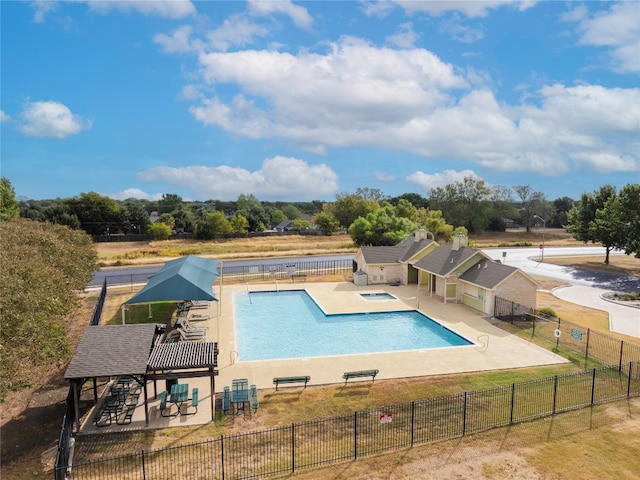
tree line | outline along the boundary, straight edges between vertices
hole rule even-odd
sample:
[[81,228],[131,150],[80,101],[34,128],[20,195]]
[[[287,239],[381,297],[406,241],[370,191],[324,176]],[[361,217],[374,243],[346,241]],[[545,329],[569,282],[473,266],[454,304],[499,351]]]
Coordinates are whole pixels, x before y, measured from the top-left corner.
[[[528,233],[533,225],[551,228],[565,228],[581,241],[604,244],[608,252],[616,247],[634,255],[639,251],[638,184],[628,184],[618,192],[609,184],[592,193],[584,193],[578,201],[565,196],[549,201],[542,192],[527,185],[503,186],[489,186],[481,179],[466,177],[461,181],[432,189],[426,197],[416,193],[408,193],[394,197],[385,196],[379,189],[357,188],[355,192],[339,193],[333,202],[262,202],[252,194],[241,194],[236,201],[184,201],[178,194],[166,193],[157,201],[130,199],[120,201],[91,192],[70,198],[50,200],[16,200],[9,180],[2,178],[3,205],[12,205],[13,212],[19,217],[65,225],[73,229],[81,229],[91,235],[136,234],[150,234],[159,239],[168,238],[174,232],[189,232],[197,239],[206,240],[235,236],[272,229],[285,220],[290,220],[289,229],[301,231],[313,228],[328,235],[340,231],[348,231],[356,245],[393,245],[419,227],[425,228],[437,238],[448,240],[457,232],[473,235],[488,231],[503,231],[509,227],[522,226]],[[158,216],[152,223],[149,215],[156,211]]]

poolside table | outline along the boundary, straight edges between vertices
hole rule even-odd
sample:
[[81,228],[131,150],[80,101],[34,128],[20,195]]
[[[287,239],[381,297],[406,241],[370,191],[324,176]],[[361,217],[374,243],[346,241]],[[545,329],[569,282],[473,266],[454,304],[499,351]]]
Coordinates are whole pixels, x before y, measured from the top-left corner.
[[183,404],[188,401],[189,384],[184,383],[176,383],[171,386],[170,397],[170,402],[176,404],[178,408],[178,412],[181,413],[182,407]]
[[234,406],[235,413],[237,413],[241,410],[244,411],[244,406],[249,400],[249,384],[248,379],[232,379],[231,398],[231,402]]

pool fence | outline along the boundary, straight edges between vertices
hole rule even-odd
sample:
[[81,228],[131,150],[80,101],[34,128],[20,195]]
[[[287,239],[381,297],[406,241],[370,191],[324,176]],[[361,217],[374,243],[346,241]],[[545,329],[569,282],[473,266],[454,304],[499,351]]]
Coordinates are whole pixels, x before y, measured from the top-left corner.
[[[640,361],[620,367],[616,365],[518,383],[412,402],[242,434],[224,435],[201,442],[153,450],[142,450],[136,453],[110,458],[80,459],[67,470],[70,479],[143,479],[147,480],[180,478],[201,479],[254,479],[287,474],[433,442],[461,437],[498,427],[504,427],[610,402],[640,396]],[[90,441],[84,436],[77,442]]]

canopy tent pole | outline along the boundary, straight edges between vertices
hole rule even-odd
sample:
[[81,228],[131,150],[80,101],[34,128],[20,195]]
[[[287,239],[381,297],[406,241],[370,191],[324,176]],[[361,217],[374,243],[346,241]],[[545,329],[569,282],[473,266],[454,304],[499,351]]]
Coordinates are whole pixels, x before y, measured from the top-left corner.
[[121,307],[122,325],[125,325],[125,318],[126,316],[125,311],[125,306],[123,303]]

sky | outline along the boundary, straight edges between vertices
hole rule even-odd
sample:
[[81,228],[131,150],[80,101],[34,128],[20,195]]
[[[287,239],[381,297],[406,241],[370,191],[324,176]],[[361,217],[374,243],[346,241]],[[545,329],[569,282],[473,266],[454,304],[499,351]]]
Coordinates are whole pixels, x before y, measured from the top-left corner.
[[609,183],[618,189],[640,181],[640,1],[609,2],[499,1],[232,1],[0,1],[1,33],[0,173],[10,181],[19,200],[67,198],[90,192],[122,200],[129,198],[155,200],[174,193],[189,201],[232,200],[251,193],[261,201],[333,201],[339,193],[353,193],[358,188],[377,189],[389,197],[415,192],[427,197],[432,189],[473,177],[492,187],[527,185],[550,201],[566,196],[576,199]]

